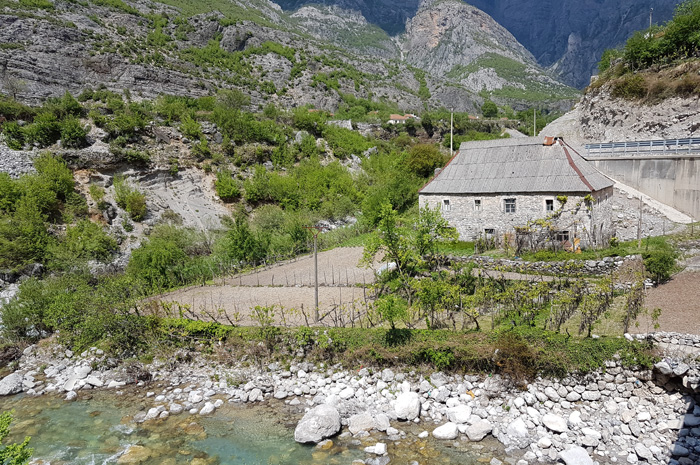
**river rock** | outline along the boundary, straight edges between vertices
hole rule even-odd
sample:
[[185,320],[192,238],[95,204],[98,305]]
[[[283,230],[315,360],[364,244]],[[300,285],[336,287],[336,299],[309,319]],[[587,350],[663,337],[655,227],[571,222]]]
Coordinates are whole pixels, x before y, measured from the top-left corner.
[[547,414],[542,417],[542,423],[550,430],[558,433],[562,433],[568,431],[567,423],[565,419],[557,415],[551,414]]
[[493,429],[493,425],[489,421],[485,420],[479,419],[467,428],[466,433],[469,440],[477,442],[483,440]]
[[437,439],[448,440],[452,440],[457,438],[459,434],[458,425],[452,422],[449,422],[445,424],[434,429],[432,435]]
[[151,450],[145,447],[137,445],[130,445],[124,453],[125,454],[121,455],[117,461],[117,465],[122,465],[139,464],[145,461],[150,458],[152,454]]
[[377,415],[374,420],[375,420],[375,428],[379,431],[387,431],[387,429],[391,427],[389,417],[385,414],[382,413]]
[[209,402],[206,402],[204,407],[199,411],[199,415],[203,416],[212,414],[216,409],[216,408],[213,403]]
[[578,446],[574,446],[570,449],[565,451],[561,451],[558,456],[563,460],[566,465],[594,465],[594,462],[591,458],[588,453],[584,448]]
[[21,391],[22,387],[23,377],[17,373],[13,373],[0,380],[0,396],[5,396],[18,393]]
[[340,414],[336,408],[326,404],[322,404],[308,411],[302,418],[296,427],[294,436],[296,441],[300,443],[317,443],[338,433],[341,427]]
[[419,395],[415,392],[401,393],[396,399],[394,408],[396,415],[399,420],[403,420],[412,421],[420,415],[421,407],[421,403]]
[[371,414],[367,413],[361,413],[363,414],[352,415],[348,420],[348,428],[350,432],[354,435],[362,431],[369,431],[375,428],[376,424],[374,419]]
[[457,424],[462,424],[467,423],[471,415],[471,408],[465,405],[460,405],[448,409],[447,413],[449,421],[453,422]]
[[79,379],[84,379],[88,377],[88,375],[92,372],[92,368],[89,366],[78,366],[80,367],[75,367],[74,370],[75,376]]
[[528,430],[527,426],[524,421],[520,417],[509,424],[506,429],[506,435],[511,438],[528,438]]
[[88,376],[86,379],[86,383],[87,383],[95,387],[101,387],[105,384],[100,379],[94,376]]

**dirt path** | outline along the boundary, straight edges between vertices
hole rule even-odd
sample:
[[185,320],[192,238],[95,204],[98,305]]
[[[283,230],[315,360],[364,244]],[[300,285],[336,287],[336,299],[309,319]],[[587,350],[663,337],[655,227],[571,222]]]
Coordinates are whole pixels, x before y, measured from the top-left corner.
[[[694,334],[700,334],[700,271],[685,271],[675,276],[668,282],[656,288],[652,288],[648,292],[645,304],[650,311],[656,308],[661,308],[661,315],[659,319],[659,330],[663,331]],[[632,328],[631,332],[642,333],[653,331],[653,324],[648,316],[639,318],[639,327]]]
[[[363,252],[363,247],[344,247],[318,253],[318,274],[320,286],[329,286],[367,284],[374,282],[374,270],[359,265]],[[236,286],[314,286],[314,266],[313,255],[307,255],[288,262],[272,266],[267,269],[221,279],[218,283]]]

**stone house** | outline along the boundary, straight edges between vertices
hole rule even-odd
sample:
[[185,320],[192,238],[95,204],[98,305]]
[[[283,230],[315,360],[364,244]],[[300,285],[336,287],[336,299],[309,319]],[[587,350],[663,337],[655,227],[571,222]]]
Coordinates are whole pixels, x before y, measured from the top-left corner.
[[544,141],[539,138],[516,138],[462,143],[455,155],[441,171],[419,191],[420,207],[440,208],[444,217],[457,229],[461,240],[471,241],[481,238],[506,239],[520,247],[537,248],[548,246],[577,246],[590,247],[607,245],[613,234],[611,202],[613,194],[613,182],[599,172],[563,140],[547,137]]

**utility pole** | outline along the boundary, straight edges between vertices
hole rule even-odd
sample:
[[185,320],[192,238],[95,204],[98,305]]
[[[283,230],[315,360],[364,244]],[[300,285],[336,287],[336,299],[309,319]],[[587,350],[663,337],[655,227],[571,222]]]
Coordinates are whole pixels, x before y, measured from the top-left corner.
[[451,112],[451,117],[450,136],[450,157],[454,156],[453,155],[453,115],[454,111],[452,107]]
[[537,137],[536,122],[536,110],[537,109],[533,108],[533,136]]
[[653,28],[652,27],[652,26],[653,8],[654,7],[650,8],[649,23],[649,29]]
[[322,231],[322,228],[318,226],[305,226],[304,229],[315,230],[312,234],[314,239],[314,246],[313,250],[314,254],[314,263],[315,285],[315,301],[314,320],[317,324],[319,320],[319,310],[318,287],[318,271],[317,248],[317,238],[318,234]]

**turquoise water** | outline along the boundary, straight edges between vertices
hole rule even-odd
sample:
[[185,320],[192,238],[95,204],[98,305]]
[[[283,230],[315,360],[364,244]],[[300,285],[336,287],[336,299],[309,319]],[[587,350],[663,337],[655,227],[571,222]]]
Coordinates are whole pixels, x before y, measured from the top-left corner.
[[[131,420],[132,415],[149,406],[143,399],[143,393],[116,395],[112,392],[95,392],[88,395],[81,393],[78,401],[68,403],[56,396],[29,397],[17,396],[0,400],[0,409],[15,411],[10,440],[19,441],[26,435],[33,437],[30,444],[34,451],[33,458],[40,464],[73,464],[77,465],[118,464],[169,465],[183,464],[196,465],[232,464],[251,465],[299,465],[350,464],[353,460],[368,458],[362,448],[387,439],[380,434],[360,441],[334,439],[334,445],[326,450],[296,444],[293,439],[293,428],[300,415],[283,405],[243,406],[225,405],[209,418],[183,414],[166,419],[136,425]],[[414,460],[422,464],[473,464],[501,456],[496,445],[492,443],[473,445],[465,441],[448,444],[419,439],[412,434],[398,444],[388,443],[392,463],[409,463]]]

